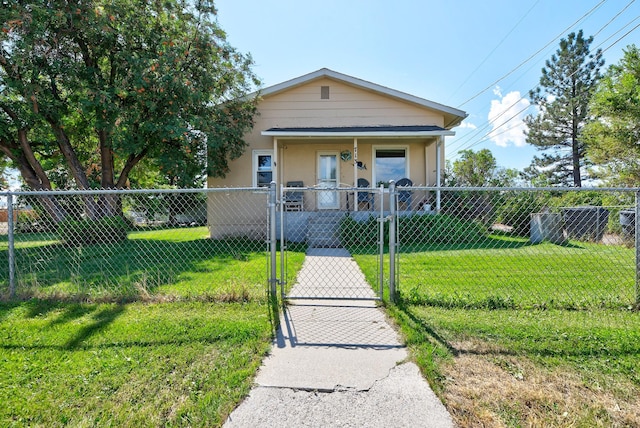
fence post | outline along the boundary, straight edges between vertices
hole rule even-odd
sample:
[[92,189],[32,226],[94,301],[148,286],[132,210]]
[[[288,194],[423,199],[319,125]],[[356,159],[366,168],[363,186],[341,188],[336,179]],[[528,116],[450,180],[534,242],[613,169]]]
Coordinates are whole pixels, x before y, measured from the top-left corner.
[[395,281],[396,269],[395,261],[396,245],[396,203],[397,203],[395,182],[392,179],[389,183],[389,199],[390,215],[389,222],[390,220],[389,235],[389,258],[390,262],[389,277],[389,292],[390,300],[393,304],[396,299],[396,285]]
[[269,280],[270,286],[270,293],[271,299],[277,299],[277,272],[276,274],[277,269],[276,244],[277,244],[276,237],[276,184],[273,180],[270,184],[269,195],[269,216],[270,220],[269,225],[269,229],[270,238],[269,236],[270,248],[270,276]]
[[[384,244],[385,240],[384,229],[384,225],[385,221],[384,216],[384,187],[381,185],[379,189],[379,215],[378,219],[379,225],[379,235],[378,233],[379,241],[379,271],[378,275],[379,288],[378,290],[380,299],[383,299],[384,293]],[[354,198],[357,206],[357,196],[355,196]]]
[[640,307],[640,191],[636,191],[636,214],[634,218],[635,228],[635,243],[634,243],[636,250],[636,274],[635,305]]
[[8,258],[9,280],[9,290],[10,298],[15,297],[16,290],[15,281],[15,251],[14,230],[13,207],[13,196],[10,191],[7,195],[7,211],[8,219],[7,217],[8,233]]
[[285,220],[284,205],[282,201],[284,201],[284,188],[282,184],[281,184],[279,193],[280,197],[279,201],[280,201],[280,260],[280,288],[281,300],[284,301],[285,297],[285,282],[286,280],[285,275],[286,271],[285,264],[285,256],[286,244],[284,232],[285,232]]

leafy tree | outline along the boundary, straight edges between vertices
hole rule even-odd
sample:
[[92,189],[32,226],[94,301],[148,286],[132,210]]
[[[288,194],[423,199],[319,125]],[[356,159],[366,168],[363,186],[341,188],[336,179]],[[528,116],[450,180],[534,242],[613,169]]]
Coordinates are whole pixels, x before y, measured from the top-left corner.
[[0,190],[2,189],[6,189],[8,186],[8,175],[9,163],[7,158],[3,156],[0,155]]
[[585,138],[588,144],[588,155],[592,161],[602,167],[604,175],[612,185],[621,185],[636,186],[640,185],[640,51],[635,45],[631,45],[624,51],[624,55],[618,64],[612,65],[605,74],[592,98],[589,106],[591,113],[597,120],[588,124],[585,130]]
[[[483,149],[476,152],[472,150],[464,150],[460,152],[460,157],[453,162],[447,164],[445,182],[447,186],[462,187],[491,187],[510,186],[515,184],[519,173],[514,169],[505,169],[498,166],[495,158],[489,149]],[[467,220],[476,220],[488,227],[492,225],[496,218],[497,210],[503,203],[502,192],[489,191],[483,192],[470,192],[464,191],[445,192],[443,196],[443,212]]]
[[535,157],[527,172],[530,177],[539,174],[545,175],[549,184],[581,186],[588,161],[585,155],[586,148],[582,136],[583,127],[592,120],[588,115],[588,102],[601,76],[599,71],[604,62],[601,58],[601,50],[592,55],[589,48],[594,37],[584,38],[581,30],[577,33],[570,33],[566,39],[562,39],[559,48],[550,60],[546,61],[538,87],[529,93],[532,103],[539,107],[539,112],[536,116],[530,115],[524,120],[528,126],[527,142],[542,151],[552,150],[553,154],[545,153],[540,157]]
[[[228,161],[241,155],[246,146],[241,136],[254,125],[255,101],[244,96],[258,82],[250,69],[252,63],[250,57],[240,54],[226,42],[226,35],[218,26],[212,1],[165,0],[158,2],[120,0],[64,1],[60,0],[27,2],[6,0],[0,12],[0,151],[11,159],[30,188],[40,190],[67,187],[82,189],[128,187],[133,172],[141,167],[162,170],[154,176],[179,186],[192,187],[206,173],[222,177],[228,170]],[[87,214],[93,218],[112,214],[118,203],[105,198],[95,203],[87,199]],[[144,171],[138,171],[136,176],[144,178]]]
[[511,169],[505,169],[498,166],[495,158],[489,149],[483,149],[476,152],[469,150],[460,151],[460,157],[447,167],[446,173],[448,185],[453,186],[484,187],[482,186],[508,186],[514,184],[518,175],[518,171]]

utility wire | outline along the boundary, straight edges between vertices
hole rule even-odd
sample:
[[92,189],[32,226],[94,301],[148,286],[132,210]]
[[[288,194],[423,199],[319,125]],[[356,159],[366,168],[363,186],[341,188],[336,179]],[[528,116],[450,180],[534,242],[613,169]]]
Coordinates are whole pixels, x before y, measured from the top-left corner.
[[481,95],[481,94],[494,87],[495,85],[509,76],[524,65],[557,40],[558,38],[563,36],[566,32],[588,16],[594,12],[606,2],[606,0],[603,0],[595,6],[586,13],[576,21],[564,30],[557,36],[555,37],[544,46],[514,68],[510,71],[477,93],[473,96],[462,103],[457,107],[459,108]]
[[593,35],[594,38],[616,19],[627,9],[635,2],[635,0],[631,0],[628,4],[613,17],[602,27]]
[[[478,140],[467,144],[464,144],[453,153],[454,154],[464,150],[468,149],[477,145],[484,141],[486,141],[488,137],[494,137],[508,131],[510,128],[500,133],[491,135],[496,130],[504,126],[509,122],[517,117],[523,112],[528,109],[531,105],[529,104],[505,121],[487,133]],[[472,140],[477,135],[481,133],[489,126],[495,122],[514,107],[521,101],[526,99],[525,97],[521,97],[501,113],[489,121],[475,132],[471,134],[471,137],[466,140]],[[640,24],[638,24],[606,48],[601,51],[599,57],[607,50],[612,47],[636,29],[640,27]],[[581,70],[579,69],[566,77],[570,78]],[[539,85],[535,85],[529,92],[536,89]],[[459,143],[459,141],[452,143],[455,144]],[[638,19],[636,17],[632,22]],[[630,24],[626,24],[625,27],[629,25]]]
[[537,0],[529,9],[511,29],[502,39],[481,62],[467,77],[450,96],[449,99],[451,99],[470,79],[491,56],[513,32],[519,25],[529,14],[540,1],[541,0]]
[[[498,134],[490,135],[495,131],[517,117],[531,105],[528,105],[516,114],[486,134],[478,140],[468,144],[463,140],[459,140],[453,143],[453,145],[463,142],[464,144],[453,152],[454,155],[459,152],[473,147],[488,139],[486,137],[500,135],[509,130],[510,128]],[[466,140],[472,140],[485,129],[492,124],[505,113],[510,110],[526,97],[522,97],[500,114],[475,131],[470,134],[468,139],[465,135]],[[640,24],[638,24],[628,31],[608,46],[600,51],[598,57],[611,48],[638,28],[640,27]],[[637,16],[614,33],[598,45],[597,47],[602,46],[605,42],[613,37],[634,22],[640,18],[640,16]],[[626,10],[636,0],[632,0],[617,14],[599,30],[596,34],[598,34]],[[579,69],[567,77],[572,76],[581,70]],[[530,90],[534,90],[539,85],[536,85]]]

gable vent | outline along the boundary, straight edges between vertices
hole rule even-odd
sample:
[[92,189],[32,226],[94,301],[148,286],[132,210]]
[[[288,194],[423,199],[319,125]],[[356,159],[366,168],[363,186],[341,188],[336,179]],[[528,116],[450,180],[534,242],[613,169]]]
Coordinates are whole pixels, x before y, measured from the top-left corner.
[[330,87],[328,86],[321,86],[321,99],[329,99],[330,97]]

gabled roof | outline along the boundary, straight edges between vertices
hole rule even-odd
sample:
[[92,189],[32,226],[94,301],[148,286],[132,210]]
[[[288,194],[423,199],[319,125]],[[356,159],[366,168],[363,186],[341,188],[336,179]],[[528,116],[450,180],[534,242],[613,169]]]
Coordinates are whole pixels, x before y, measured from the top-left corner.
[[467,113],[461,110],[412,95],[383,86],[334,71],[323,67],[322,69],[263,89],[259,91],[260,95],[265,96],[273,95],[308,83],[323,78],[328,78],[359,88],[377,93],[423,107],[441,112],[445,118],[445,128],[449,129],[458,125],[467,117]]

